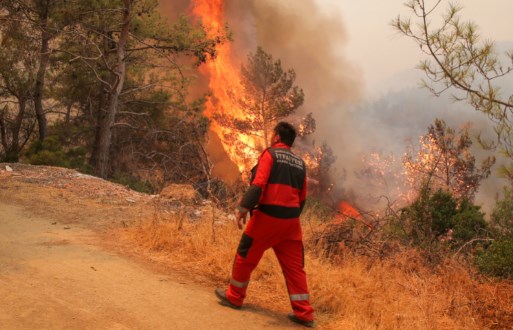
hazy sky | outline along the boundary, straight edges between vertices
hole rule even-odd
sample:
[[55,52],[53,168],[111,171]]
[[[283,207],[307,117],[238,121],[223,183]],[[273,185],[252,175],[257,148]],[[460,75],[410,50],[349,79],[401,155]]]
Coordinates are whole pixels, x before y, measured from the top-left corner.
[[[351,1],[329,0],[316,0],[331,11],[334,7],[338,9],[333,12],[340,12],[340,18],[344,23],[348,35],[342,51],[348,59],[357,65],[363,74],[366,92],[371,94],[386,92],[387,87],[395,84],[390,79],[399,72],[414,68],[419,61],[420,51],[413,41],[397,33],[389,24],[399,13],[409,15],[408,9],[403,5],[406,0],[365,0]],[[513,0],[461,0],[453,2],[463,7],[461,15],[465,21],[470,20],[474,21],[480,28],[480,33],[484,38],[499,41],[513,41],[513,35],[511,17],[513,10]],[[446,2],[442,7],[447,8]]]

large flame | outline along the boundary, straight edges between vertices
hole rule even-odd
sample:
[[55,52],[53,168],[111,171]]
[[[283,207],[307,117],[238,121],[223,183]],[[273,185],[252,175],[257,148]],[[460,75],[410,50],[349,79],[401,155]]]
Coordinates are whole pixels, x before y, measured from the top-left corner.
[[[227,42],[217,47],[217,55],[215,59],[210,61],[203,67],[209,77],[209,86],[211,94],[206,103],[205,115],[212,120],[211,128],[219,137],[225,150],[228,154],[230,158],[238,167],[243,174],[250,168],[258,155],[256,151],[257,144],[257,139],[247,134],[242,133],[223,126],[216,122],[216,114],[222,114],[229,117],[243,120],[247,118],[237,105],[231,95],[242,95],[242,88],[240,84],[239,69],[235,67],[238,62],[233,59],[231,44]],[[224,0],[193,0],[192,5],[193,14],[200,18],[209,35],[213,37],[223,32],[225,23],[224,10],[225,5]]]

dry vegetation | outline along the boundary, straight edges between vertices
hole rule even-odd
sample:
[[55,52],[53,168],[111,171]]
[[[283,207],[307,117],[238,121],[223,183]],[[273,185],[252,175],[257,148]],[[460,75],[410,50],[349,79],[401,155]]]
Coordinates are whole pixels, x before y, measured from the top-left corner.
[[[511,283],[485,279],[474,273],[469,266],[450,258],[433,269],[415,250],[394,247],[393,253],[362,255],[361,250],[341,247],[336,258],[327,258],[321,253],[323,246],[314,243],[320,232],[325,232],[327,228],[308,212],[303,220],[306,246],[306,266],[313,303],[321,329],[513,329],[513,287]],[[225,286],[228,282],[235,251],[241,233],[227,216],[207,203],[198,202],[195,196],[189,196],[186,191],[177,190],[166,199],[133,192],[119,185],[95,178],[80,175],[76,171],[57,168],[16,164],[12,173],[2,171],[5,164],[0,164],[0,197],[4,202],[22,204],[64,223],[83,223],[108,236],[105,244],[121,239],[119,251],[133,255],[133,247],[146,252],[141,255],[154,265],[158,263],[177,270],[182,270],[194,281],[205,281],[210,286]],[[290,309],[283,277],[272,251],[268,251],[254,273],[249,289],[247,303],[260,308],[285,314]],[[188,201],[176,201],[178,195]]]
[[[313,305],[316,310],[320,328],[337,329],[504,329],[513,327],[513,286],[504,282],[485,281],[463,265],[454,260],[447,260],[435,269],[424,263],[422,258],[414,249],[399,249],[391,256],[384,258],[357,255],[347,250],[334,259],[322,257],[318,246],[307,243],[306,266]],[[160,212],[157,207],[154,215],[129,228],[121,229],[124,239],[137,242],[139,246],[152,253],[167,257],[172,266],[195,274],[201,273],[214,285],[225,286],[229,280],[232,261],[241,233],[232,222],[217,221],[213,218],[190,222],[179,214],[167,214]],[[267,251],[253,276],[248,292],[247,303],[267,309],[283,312],[289,311],[286,289],[281,271],[271,251]],[[323,225],[310,218],[304,226],[305,242],[311,242],[317,231]]]

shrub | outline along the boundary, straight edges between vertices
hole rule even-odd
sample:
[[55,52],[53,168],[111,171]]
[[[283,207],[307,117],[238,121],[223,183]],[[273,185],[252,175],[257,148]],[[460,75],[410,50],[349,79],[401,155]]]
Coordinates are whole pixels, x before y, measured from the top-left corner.
[[469,201],[464,199],[459,203],[451,194],[440,189],[432,194],[428,188],[424,188],[417,199],[409,206],[403,209],[399,221],[399,225],[402,229],[402,238],[410,241],[414,245],[419,246],[428,250],[437,250],[441,248],[451,248],[455,249],[460,247],[467,242],[483,233],[487,227],[487,223],[484,219],[484,213],[481,212],[479,206],[474,205]]
[[464,199],[460,204],[457,210],[458,211],[453,217],[452,222],[453,234],[452,236],[457,245],[460,245],[484,234],[488,226],[484,218],[484,213],[480,212],[480,207],[472,204],[469,200]]
[[65,167],[69,167],[69,161],[66,159],[66,155],[57,137],[53,136],[49,136],[42,142],[38,140],[32,143],[29,147],[25,155],[27,160],[30,164],[37,165],[44,165]]
[[504,236],[499,239],[494,241],[488,248],[476,257],[476,263],[481,272],[494,276],[506,278],[513,278],[513,235],[507,235],[509,236]]
[[498,277],[509,278],[513,278],[513,191],[508,188],[504,190],[504,199],[498,200],[492,212],[490,221],[495,239],[487,248],[476,257],[476,263],[478,267],[483,273]]
[[504,198],[497,201],[491,215],[491,224],[493,228],[497,231],[496,235],[509,235],[513,234],[513,191],[510,189],[504,189]]
[[111,181],[127,186],[131,189],[139,192],[148,193],[154,193],[155,189],[149,181],[145,181],[141,180],[130,174],[125,172],[115,172],[111,180]]
[[70,147],[66,148],[64,147],[65,143],[60,140],[58,136],[53,135],[48,137],[42,142],[38,140],[32,143],[25,154],[25,158],[28,163],[34,165],[42,165],[55,166],[78,169],[80,171],[84,173],[92,173],[92,169],[86,162],[86,150],[82,147]]

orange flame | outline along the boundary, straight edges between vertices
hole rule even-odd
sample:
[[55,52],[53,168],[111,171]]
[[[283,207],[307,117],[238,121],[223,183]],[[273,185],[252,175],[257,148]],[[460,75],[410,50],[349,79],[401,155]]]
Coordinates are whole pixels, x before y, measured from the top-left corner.
[[[208,62],[202,69],[209,77],[209,86],[212,95],[207,99],[206,106],[205,115],[212,120],[211,128],[220,138],[224,148],[233,162],[238,166],[239,170],[243,173],[252,166],[258,155],[256,152],[257,140],[253,137],[220,125],[215,120],[215,115],[221,113],[232,118],[243,119],[247,118],[234,101],[230,94],[235,95],[241,95],[242,89],[239,76],[239,70],[235,68],[231,46],[227,41],[217,47],[217,54],[216,58]],[[224,0],[194,0],[192,3],[192,10],[195,15],[200,18],[209,36],[213,37],[223,33],[225,19],[224,14]]]
[[361,219],[361,215],[359,211],[348,202],[346,201],[341,201],[339,205],[338,210],[343,217],[345,218],[349,218],[358,220]]
[[338,224],[339,224],[351,219],[356,221],[360,221],[361,222],[369,228],[372,229],[372,226],[364,220],[364,219],[359,211],[347,201],[341,201],[338,207],[339,216],[335,219],[333,223]]

